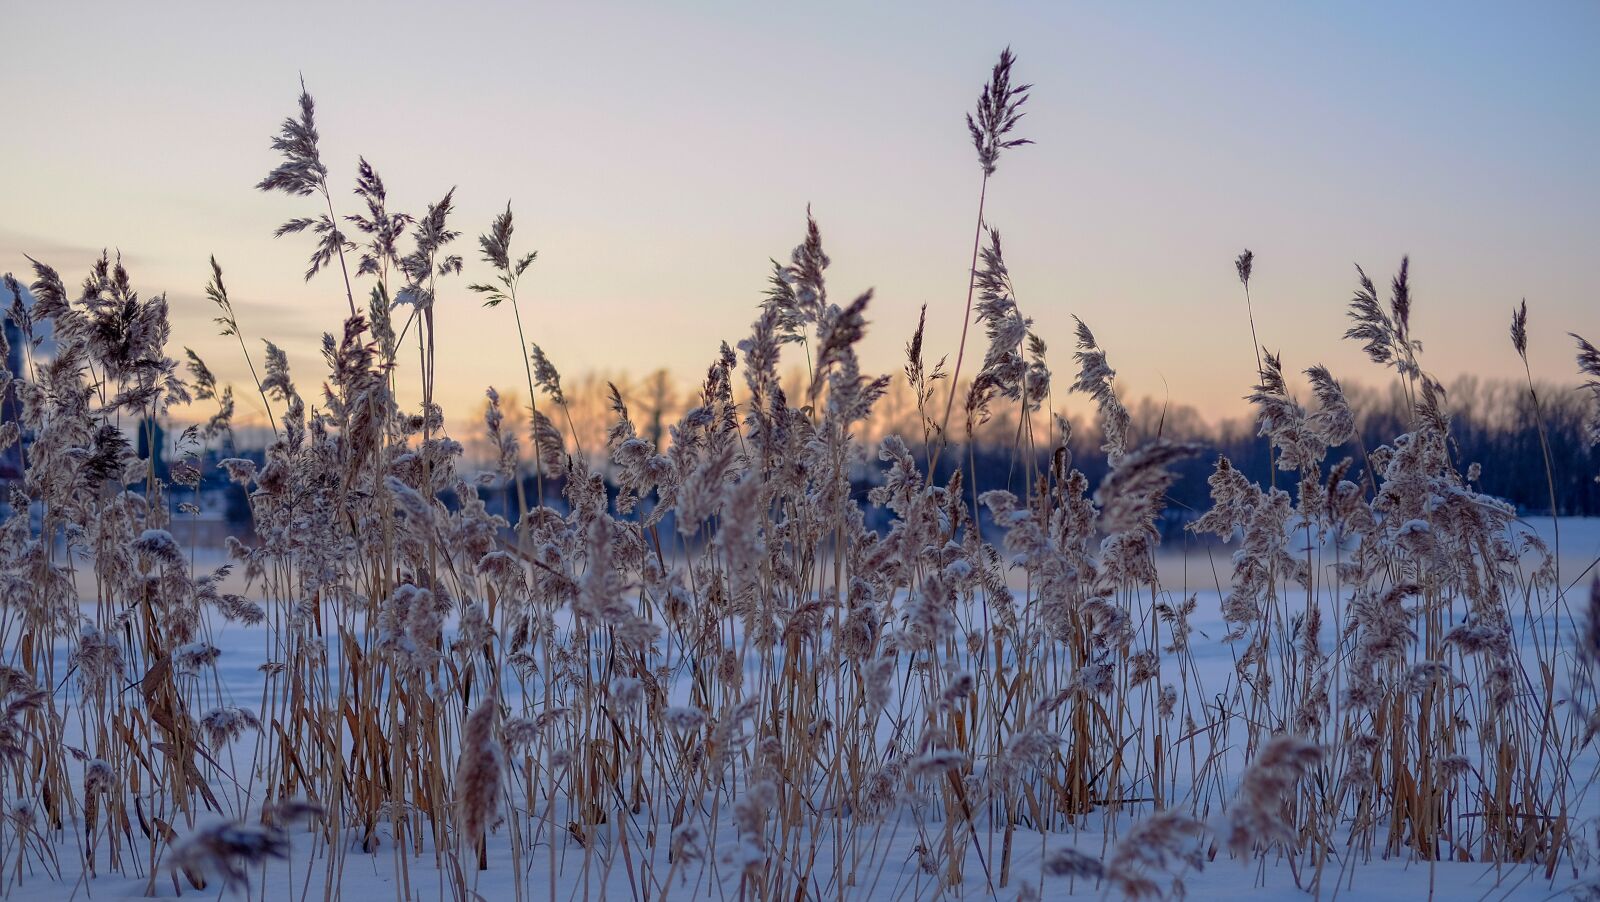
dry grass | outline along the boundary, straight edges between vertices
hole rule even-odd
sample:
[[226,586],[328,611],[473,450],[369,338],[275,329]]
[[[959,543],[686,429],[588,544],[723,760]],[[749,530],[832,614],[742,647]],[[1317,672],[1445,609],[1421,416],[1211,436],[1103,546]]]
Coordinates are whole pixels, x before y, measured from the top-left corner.
[[[434,400],[433,309],[468,287],[512,308],[534,255],[514,256],[510,210],[479,240],[494,282],[460,287],[449,194],[417,219],[389,212],[382,182],[363,159],[358,180],[367,215],[337,218],[307,94],[275,143],[286,159],[259,187],[322,197],[328,212],[284,226],[318,236],[308,278],[338,257],[351,310],[342,335],[325,337],[325,392],[307,400],[270,342],[258,385],[277,435],[263,463],[224,463],[248,494],[255,535],[229,540],[229,564],[205,571],[171,535],[202,446],[226,433],[233,397],[191,353],[187,380],[170,352],[165,299],[138,295],[120,261],[101,260],[75,295],[48,265],[34,263],[33,307],[7,313],[30,338],[51,323],[58,347],[3,386],[21,404],[0,445],[25,439],[25,469],[1,528],[0,777],[18,801],[0,829],[6,887],[83,872],[139,876],[151,891],[216,878],[247,891],[257,864],[307,849],[293,893],[331,892],[366,853],[385,848],[399,894],[471,896],[482,868],[509,868],[516,897],[613,891],[649,900],[720,885],[759,899],[1052,892],[1075,884],[1142,898],[1180,893],[1184,874],[1218,857],[1288,863],[1299,886],[1326,891],[1374,857],[1529,864],[1545,877],[1587,868],[1596,826],[1575,808],[1594,783],[1600,593],[1574,625],[1552,554],[1537,546],[1507,505],[1475,492],[1451,455],[1447,402],[1419,361],[1405,262],[1386,301],[1361,273],[1350,334],[1399,381],[1413,409],[1412,431],[1346,460],[1353,419],[1333,375],[1313,367],[1314,410],[1291,396],[1278,357],[1265,354],[1253,399],[1279,471],[1296,473],[1295,492],[1253,484],[1222,458],[1211,480],[1214,503],[1192,526],[1239,547],[1221,599],[1227,638],[1195,634],[1196,601],[1165,590],[1154,567],[1171,464],[1199,449],[1133,433],[1106,352],[1080,322],[1074,389],[1092,397],[1113,470],[1094,492],[1069,458],[1066,421],[1053,416],[1045,346],[1020,311],[996,234],[974,251],[973,286],[990,345],[966,391],[967,430],[958,437],[930,409],[944,368],[925,364],[919,322],[905,366],[922,435],[863,449],[857,439],[890,379],[863,374],[855,353],[871,293],[842,306],[828,299],[821,231],[812,220],[745,339],[712,361],[697,399],[660,444],[642,435],[618,393],[605,449],[583,449],[570,419],[533,412],[526,454],[490,389],[491,474],[470,474]],[[978,491],[969,468],[935,485],[929,458],[966,440],[996,406],[1014,406],[1026,492]],[[1008,53],[985,89],[972,130],[986,183],[1019,113]],[[195,398],[218,412],[178,442],[188,455],[164,482],[127,439]],[[259,699],[234,699],[212,633],[227,622],[260,626]],[[513,528],[480,497],[480,484],[515,485],[531,465],[537,490]],[[539,348],[526,344],[525,385],[565,412],[559,373]],[[870,506],[889,513],[887,532],[869,530],[849,480],[876,455]],[[801,344],[812,373],[803,393],[786,392],[777,372],[788,344]],[[208,293],[249,355],[217,266]],[[915,851],[917,883],[884,874],[893,849]],[[1207,671],[1195,648],[1226,641],[1233,665]],[[1081,850],[1061,834],[1094,825],[1116,840]],[[396,397],[396,368],[421,370],[422,398]],[[1600,357],[1580,338],[1580,362],[1600,400]],[[338,222],[355,222],[367,245],[351,243]]]

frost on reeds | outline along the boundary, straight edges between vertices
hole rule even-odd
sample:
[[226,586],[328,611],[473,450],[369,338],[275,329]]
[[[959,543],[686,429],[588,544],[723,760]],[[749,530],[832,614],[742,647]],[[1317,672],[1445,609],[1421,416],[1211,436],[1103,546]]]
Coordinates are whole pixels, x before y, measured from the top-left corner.
[[[1192,816],[1171,809],[1153,813],[1134,824],[1104,861],[1072,847],[1061,847],[1050,851],[1043,858],[1042,869],[1046,878],[1066,878],[1072,880],[1103,881],[1124,899],[1184,898],[1183,876],[1186,869],[1203,870],[1203,860],[1198,841],[1205,831],[1204,825]],[[1155,879],[1164,874],[1168,881],[1165,887]]]
[[495,734],[496,703],[491,700],[480,704],[465,720],[461,736],[461,752],[455,775],[457,824],[469,842],[475,843],[482,839],[494,818],[501,787],[503,754],[500,741]]
[[166,863],[175,873],[181,871],[197,889],[206,889],[206,874],[214,873],[222,878],[224,890],[231,890],[246,897],[250,895],[251,873],[274,859],[288,859],[291,848],[291,836],[287,825],[300,821],[320,818],[324,812],[320,805],[299,801],[270,804],[262,813],[264,822],[224,821],[197,829],[173,845]]
[[1594,445],[1600,445],[1600,350],[1584,338],[1574,333],[1572,335],[1578,346],[1577,360],[1579,371],[1584,379],[1583,386],[1590,396],[1588,427],[1589,441]]
[[1234,855],[1248,862],[1255,847],[1269,848],[1277,844],[1293,850],[1299,845],[1295,821],[1286,811],[1292,792],[1303,777],[1323,759],[1322,749],[1314,743],[1297,736],[1283,735],[1273,738],[1264,744],[1254,760],[1244,771],[1238,792],[1228,816],[1227,845]]
[[[296,842],[285,829],[306,797],[327,810],[306,822],[313,854],[284,864],[323,888],[356,871],[363,850],[395,854],[397,896],[470,891],[467,870],[504,868],[537,899],[574,880],[601,897],[637,880],[641,897],[700,890],[766,898],[830,895],[1051,892],[1078,879],[1126,896],[1175,895],[1205,855],[1359,866],[1374,856],[1532,865],[1551,876],[1578,863],[1597,826],[1577,802],[1593,771],[1598,616],[1567,624],[1555,557],[1458,457],[1448,397],[1423,367],[1407,262],[1386,293],[1360,271],[1349,330],[1405,398],[1402,432],[1378,442],[1332,372],[1260,350],[1249,398],[1275,470],[1262,486],[1226,456],[1215,460],[1204,510],[1176,510],[1167,497],[1202,448],[1134,421],[1104,347],[1077,320],[1072,390],[1087,397],[1094,421],[1073,423],[1060,407],[1045,339],[1026,315],[997,231],[976,232],[970,285],[987,345],[974,377],[959,383],[925,347],[925,317],[910,332],[904,374],[912,436],[881,428],[895,380],[865,371],[859,345],[873,329],[871,290],[831,295],[822,226],[808,212],[798,245],[777,264],[746,336],[717,346],[687,407],[674,419],[611,385],[604,443],[584,443],[574,417],[579,386],[553,364],[565,351],[520,318],[535,255],[514,250],[510,207],[478,239],[488,276],[458,292],[452,191],[412,219],[364,159],[354,175],[362,214],[336,220],[309,96],[275,142],[285,161],[262,186],[326,198],[327,213],[299,226],[319,236],[313,270],[358,250],[351,277],[372,299],[322,338],[319,378],[293,372],[285,349],[250,339],[218,264],[201,273],[222,333],[237,340],[273,436],[259,457],[233,444],[234,395],[197,354],[174,360],[165,299],[139,293],[120,258],[101,256],[75,292],[51,266],[32,260],[31,307],[9,277],[21,372],[0,377],[0,446],[25,464],[0,523],[0,775],[25,798],[0,828],[0,873],[78,860],[92,874],[212,873],[237,886]],[[434,332],[467,290],[513,315],[523,399],[488,389],[479,427],[488,451],[474,461],[434,400]],[[245,499],[250,520],[215,562],[187,539],[203,465]],[[1232,546],[1213,593],[1164,585],[1156,557],[1179,525]],[[1004,55],[971,121],[985,179],[1014,137],[1022,97]],[[181,414],[205,424],[176,439],[169,469],[143,453]],[[1006,447],[1015,479],[980,486],[975,452]],[[940,387],[965,398],[966,427],[950,432],[931,407]],[[1580,338],[1579,365],[1600,411],[1600,354]],[[1109,837],[1096,855],[1061,840],[1089,827]],[[1106,451],[1105,476],[1073,456],[1088,443]],[[1235,261],[1247,290],[1256,259]],[[1227,831],[1208,849],[1201,824]]]
[[235,822],[225,822],[194,831],[173,847],[168,862],[171,869],[184,871],[197,888],[204,889],[206,885],[203,875],[212,871],[221,877],[225,888],[237,890],[248,896],[251,871],[271,859],[287,859],[290,848],[290,838],[286,831],[276,826]]
[[1077,350],[1074,355],[1079,364],[1079,373],[1071,389],[1089,394],[1098,407],[1100,426],[1104,441],[1102,447],[1113,466],[1127,451],[1131,415],[1116,394],[1113,383],[1116,373],[1110,366],[1105,351],[1099,347],[1093,334],[1081,319],[1074,318],[1076,325]]

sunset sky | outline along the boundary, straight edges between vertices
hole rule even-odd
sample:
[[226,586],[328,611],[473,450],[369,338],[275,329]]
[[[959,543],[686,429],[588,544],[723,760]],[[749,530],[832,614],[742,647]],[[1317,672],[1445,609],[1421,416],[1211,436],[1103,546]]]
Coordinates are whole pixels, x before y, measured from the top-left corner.
[[1020,132],[1038,143],[1006,154],[989,188],[988,222],[1002,232],[1021,306],[1050,346],[1061,389],[1071,368],[1071,314],[1091,324],[1131,396],[1167,394],[1217,417],[1241,414],[1255,365],[1233,258],[1247,246],[1257,254],[1253,292],[1259,337],[1295,371],[1321,361],[1349,382],[1382,377],[1342,335],[1357,262],[1385,281],[1409,252],[1426,366],[1442,377],[1521,373],[1505,332],[1513,304],[1527,297],[1535,377],[1575,382],[1569,330],[1600,337],[1600,4],[1171,4],[664,4],[274,4],[269,8],[210,2],[189,4],[12,4],[4,15],[1,268],[25,276],[28,252],[76,279],[101,246],[121,250],[143,292],[167,292],[175,312],[175,345],[195,347],[225,380],[247,380],[236,346],[216,336],[202,291],[211,253],[223,264],[246,334],[285,346],[304,388],[321,382],[317,336],[337,328],[346,308],[337,271],[302,282],[308,239],[270,237],[281,220],[316,213],[313,202],[251,189],[278,162],[268,143],[305,79],[313,95],[340,214],[358,211],[350,190],[358,153],[374,162],[399,206],[417,213],[455,184],[467,278],[446,282],[440,302],[441,401],[465,417],[489,384],[513,389],[523,378],[509,309],[483,309],[465,284],[487,277],[474,240],[509,199],[517,216],[516,247],[540,252],[524,286],[530,334],[568,375],[599,368],[641,375],[662,365],[688,381],[750,326],[770,265],[800,240],[809,202],[834,262],[829,285],[841,300],[875,287],[863,357],[869,369],[897,371],[920,304],[928,304],[930,352],[955,354],[981,174],[963,121],[1002,46],[1017,52],[1016,78],[1036,84]]

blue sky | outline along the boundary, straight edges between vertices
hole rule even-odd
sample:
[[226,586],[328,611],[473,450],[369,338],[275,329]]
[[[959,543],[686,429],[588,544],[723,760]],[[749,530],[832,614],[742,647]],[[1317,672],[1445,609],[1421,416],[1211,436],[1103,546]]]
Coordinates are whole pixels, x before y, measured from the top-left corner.
[[[34,4],[7,11],[8,53],[0,57],[11,134],[0,145],[7,215],[0,222],[0,270],[24,271],[26,251],[75,273],[100,246],[123,249],[143,290],[169,292],[177,315],[175,341],[198,349],[224,378],[243,379],[242,364],[215,333],[201,291],[212,252],[225,266],[247,333],[284,343],[306,383],[316,374],[315,336],[337,326],[344,304],[336,279],[301,282],[305,242],[269,236],[282,219],[310,212],[303,202],[250,189],[275,162],[266,141],[293,105],[300,72],[317,98],[324,153],[344,203],[358,153],[375,163],[399,204],[417,211],[456,184],[462,253],[475,265],[475,236],[510,199],[520,244],[541,251],[525,291],[533,336],[563,369],[645,372],[664,365],[688,379],[751,322],[769,264],[799,240],[807,202],[822,224],[838,295],[876,287],[864,363],[894,371],[921,304],[929,304],[929,349],[954,355],[980,175],[962,121],[1001,46],[1018,52],[1017,77],[1036,85],[1022,131],[1038,143],[1007,154],[990,186],[988,221],[1003,232],[1020,302],[1051,346],[1058,374],[1070,370],[1071,314],[1092,325],[1131,394],[1165,394],[1222,416],[1239,413],[1255,367],[1232,257],[1254,249],[1257,331],[1293,370],[1323,361],[1350,382],[1381,377],[1341,335],[1356,261],[1383,278],[1411,253],[1425,363],[1441,376],[1517,372],[1505,330],[1512,304],[1527,296],[1536,376],[1572,379],[1570,330],[1600,337],[1600,57],[1600,4],[878,4],[274,4],[270,11],[226,4]],[[522,378],[505,310],[482,310],[465,289],[466,279],[445,294],[440,353],[453,362],[442,398],[458,407]]]

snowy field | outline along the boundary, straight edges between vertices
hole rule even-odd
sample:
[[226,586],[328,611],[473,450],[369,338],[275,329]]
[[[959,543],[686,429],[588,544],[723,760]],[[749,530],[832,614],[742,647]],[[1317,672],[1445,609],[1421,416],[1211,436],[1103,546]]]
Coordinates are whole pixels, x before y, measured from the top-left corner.
[[[1125,888],[1102,880],[1061,874],[1051,855],[1072,848],[1099,860],[1113,854],[1135,821],[1108,808],[1088,816],[1082,828],[1071,832],[1018,830],[1011,843],[991,824],[965,852],[961,883],[943,887],[923,858],[929,844],[946,841],[937,811],[920,809],[914,800],[877,824],[858,823],[845,816],[822,820],[837,830],[796,839],[793,848],[809,850],[806,860],[782,860],[797,895],[810,898],[907,900],[937,898],[1121,897]],[[559,826],[565,813],[542,812],[538,802],[499,823],[485,844],[484,869],[465,878],[481,899],[742,899],[738,835],[733,831],[652,844],[655,860],[644,851],[649,837],[674,834],[663,813],[637,809],[626,822],[594,824],[587,832]],[[1564,897],[1595,876],[1565,864],[1551,875],[1536,867],[1422,860],[1330,845],[1314,867],[1280,857],[1245,866],[1227,855],[1214,838],[1200,837],[1187,858],[1153,871],[1159,892],[1195,898],[1295,899],[1299,898],[1539,900]],[[374,849],[366,850],[360,832],[346,828],[342,845],[331,849],[312,830],[291,827],[288,855],[244,872],[250,884],[221,889],[221,897],[273,899],[429,899],[453,897],[453,879],[427,840],[396,850],[391,832],[380,826]],[[1226,641],[1217,580],[1227,578],[1229,548],[1218,546],[1162,555],[1160,568],[1167,600],[1196,596],[1191,672],[1185,676],[1184,704],[1213,705],[1228,695],[1238,649]],[[150,867],[148,846],[124,848],[123,875],[85,876],[79,863],[9,850],[4,885],[11,898],[44,900],[142,897],[218,897],[220,880],[199,891],[162,861]],[[207,704],[259,709],[267,689],[258,664],[273,654],[270,631],[220,622],[210,623],[210,642],[220,649],[214,679],[199,689]],[[251,762],[259,760],[254,733],[247,733],[206,766],[224,811],[197,815],[196,824],[253,816]],[[1581,599],[1600,553],[1600,520],[1568,520],[1561,525],[1562,577]],[[1596,772],[1593,750],[1580,763],[1572,814],[1593,843],[1600,793],[1581,774]],[[1198,787],[1174,777],[1175,806],[1191,801]],[[1201,753],[1239,759],[1238,748],[1199,744]],[[539,795],[514,781],[508,804]],[[1212,809],[1208,825],[1221,836],[1226,813]],[[1527,523],[1553,544],[1551,523],[1537,520]],[[197,567],[215,566],[221,556],[197,551]],[[537,701],[512,696],[505,699],[513,710]],[[668,690],[677,702],[687,690],[681,682]],[[685,852],[672,863],[665,852],[673,845]],[[1305,601],[1286,596],[1290,610]],[[70,852],[72,841],[55,847]]]

